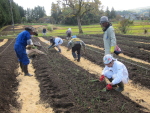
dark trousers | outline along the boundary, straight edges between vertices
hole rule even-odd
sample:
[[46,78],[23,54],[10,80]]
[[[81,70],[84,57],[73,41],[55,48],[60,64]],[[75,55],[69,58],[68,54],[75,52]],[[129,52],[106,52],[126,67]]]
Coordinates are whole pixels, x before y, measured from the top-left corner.
[[[74,58],[77,58],[77,57],[78,54],[78,61],[79,59],[80,61],[80,57],[81,45],[79,44],[75,44],[73,48],[72,46],[72,54]],[[76,56],[76,51],[77,53],[77,55]]]
[[[115,85],[112,86],[116,87],[118,86],[124,88],[124,86],[123,82],[121,82]],[[113,80],[112,78],[108,78],[108,79],[111,83]]]

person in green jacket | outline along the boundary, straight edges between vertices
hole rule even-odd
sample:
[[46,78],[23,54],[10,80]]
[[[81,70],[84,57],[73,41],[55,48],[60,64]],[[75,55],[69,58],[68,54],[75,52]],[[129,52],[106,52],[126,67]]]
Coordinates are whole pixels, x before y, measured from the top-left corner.
[[102,16],[100,19],[100,24],[103,30],[104,34],[103,36],[104,46],[105,55],[108,54],[113,54],[115,50],[116,42],[116,38],[113,26],[112,25],[109,21],[107,16]]

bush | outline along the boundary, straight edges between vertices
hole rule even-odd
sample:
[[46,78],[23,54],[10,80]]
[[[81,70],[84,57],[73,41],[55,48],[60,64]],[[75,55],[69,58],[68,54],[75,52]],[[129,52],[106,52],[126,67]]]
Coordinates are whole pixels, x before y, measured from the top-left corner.
[[121,33],[126,34],[128,31],[130,26],[133,25],[133,21],[130,21],[129,19],[125,19],[121,21],[120,22],[118,28],[120,32],[121,30]]
[[47,28],[49,31],[53,31],[53,26],[49,24],[48,26],[47,24]]

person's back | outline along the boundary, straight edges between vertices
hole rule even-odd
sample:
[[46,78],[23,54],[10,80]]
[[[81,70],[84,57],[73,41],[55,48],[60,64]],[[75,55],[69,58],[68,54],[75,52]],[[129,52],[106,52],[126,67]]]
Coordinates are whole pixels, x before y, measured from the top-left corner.
[[15,45],[21,45],[25,47],[27,46],[27,40],[31,39],[29,38],[31,37],[29,32],[25,30],[26,31],[21,31],[23,32],[19,33],[16,39]]
[[46,28],[43,28],[43,33],[46,33]]
[[54,41],[56,45],[64,43],[63,42],[63,41],[60,37],[56,37],[55,39],[54,37]]

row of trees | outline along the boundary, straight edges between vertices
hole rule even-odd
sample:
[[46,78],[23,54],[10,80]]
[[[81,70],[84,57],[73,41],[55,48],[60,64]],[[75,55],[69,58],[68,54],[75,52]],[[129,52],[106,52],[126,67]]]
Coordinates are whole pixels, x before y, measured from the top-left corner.
[[22,7],[17,5],[16,3],[12,2],[12,0],[0,0],[0,27],[4,26],[5,25],[11,24],[12,23],[11,10],[10,4],[12,6],[12,10],[14,19],[15,22],[20,23],[21,21],[21,17],[25,16],[24,15],[24,11]]
[[[45,12],[45,11],[44,7],[42,7],[38,6],[33,9],[29,9],[29,8],[26,10],[22,9],[24,8],[20,6],[14,2],[12,1],[14,0],[0,0],[0,27],[4,27],[3,26],[12,24],[12,16],[13,14],[13,18],[15,25],[16,23],[27,22],[34,22],[46,15]],[[12,14],[11,11],[11,7],[12,9]]]
[[[51,8],[51,18],[50,16],[51,23],[59,24],[59,23],[63,24],[76,25],[77,21],[77,17],[75,16],[79,15],[81,17],[81,21],[83,25],[93,24],[94,23],[98,23],[101,16],[104,15],[108,16],[109,19],[113,19],[116,18],[116,13],[113,7],[111,10],[111,12],[107,6],[106,12],[105,10],[104,12],[102,5],[101,7],[101,2],[98,0],[93,1],[95,2],[88,2],[84,0],[78,0],[80,2],[77,2],[77,0],[64,0],[66,2],[59,2],[56,4],[52,3]],[[61,3],[63,4],[60,4]],[[75,3],[77,4],[74,4]]]
[[102,6],[100,0],[58,0],[57,4],[52,3],[51,8],[51,17],[50,19],[52,24],[60,24],[58,23],[65,24],[74,25],[78,24],[79,29],[79,33],[83,33],[81,26],[81,23],[86,25],[96,23],[100,22],[99,21],[101,16],[104,15],[108,16],[111,19],[115,18],[116,16],[114,8],[113,7],[111,11],[109,11],[108,6],[106,11],[104,11]]

